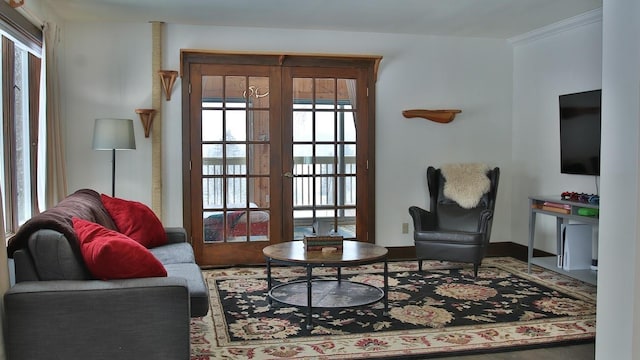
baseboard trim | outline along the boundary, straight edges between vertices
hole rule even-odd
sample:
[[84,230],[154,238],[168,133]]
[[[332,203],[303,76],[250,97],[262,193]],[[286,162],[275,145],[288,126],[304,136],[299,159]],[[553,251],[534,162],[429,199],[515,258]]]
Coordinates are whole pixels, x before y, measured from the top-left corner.
[[[497,242],[493,243],[490,243],[487,252],[487,257],[498,257],[509,256],[523,261],[527,261],[528,255],[528,250],[527,246],[511,242]],[[415,250],[415,246],[403,246],[401,247],[387,247],[389,252],[388,258],[391,260],[416,260]],[[552,256],[552,254],[539,250],[534,250],[534,256]]]
[[[495,243],[490,243],[487,252],[487,257],[512,257],[522,261],[527,261],[527,246],[511,242],[493,242]],[[387,247],[388,251],[388,260],[395,261],[416,260],[415,250],[415,246],[402,246],[398,247]],[[263,263],[253,264],[234,264],[205,266],[201,266],[202,269],[224,268],[236,266],[241,266],[264,265],[264,261]],[[554,255],[540,250],[534,250],[534,256],[552,256]]]

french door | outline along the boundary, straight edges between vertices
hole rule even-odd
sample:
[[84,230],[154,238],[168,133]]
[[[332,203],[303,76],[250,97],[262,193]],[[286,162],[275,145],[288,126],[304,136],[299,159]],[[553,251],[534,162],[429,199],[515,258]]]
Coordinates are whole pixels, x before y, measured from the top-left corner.
[[209,54],[183,54],[183,137],[185,226],[190,234],[198,262],[202,266],[259,263],[264,261],[261,249],[270,244],[298,239],[313,233],[337,233],[348,239],[373,242],[373,153],[372,101],[372,61],[349,62],[305,57],[257,56]]

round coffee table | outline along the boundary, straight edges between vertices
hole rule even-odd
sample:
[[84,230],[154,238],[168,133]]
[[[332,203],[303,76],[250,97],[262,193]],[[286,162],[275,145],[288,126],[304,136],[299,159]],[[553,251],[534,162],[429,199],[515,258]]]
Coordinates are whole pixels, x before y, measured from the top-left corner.
[[[263,249],[263,253],[266,259],[269,303],[273,300],[285,304],[307,308],[307,330],[312,328],[312,314],[313,308],[338,308],[362,306],[384,300],[384,315],[388,315],[388,271],[387,258],[388,250],[383,247],[363,242],[344,240],[342,252],[305,251],[303,241],[294,241],[281,243],[268,246]],[[360,283],[341,279],[341,267],[369,264],[377,262],[384,262],[384,285],[383,289],[370,284]],[[271,267],[272,263],[296,266],[302,266],[306,268],[306,279],[280,284],[272,287]],[[337,267],[337,277],[333,279],[313,279],[312,272],[313,267]]]

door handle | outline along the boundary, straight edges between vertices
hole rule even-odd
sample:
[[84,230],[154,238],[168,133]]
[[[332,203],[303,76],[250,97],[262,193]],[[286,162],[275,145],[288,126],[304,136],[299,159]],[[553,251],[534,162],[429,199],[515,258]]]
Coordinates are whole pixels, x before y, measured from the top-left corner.
[[287,172],[282,175],[285,177],[290,178],[294,178],[294,174],[291,172]]

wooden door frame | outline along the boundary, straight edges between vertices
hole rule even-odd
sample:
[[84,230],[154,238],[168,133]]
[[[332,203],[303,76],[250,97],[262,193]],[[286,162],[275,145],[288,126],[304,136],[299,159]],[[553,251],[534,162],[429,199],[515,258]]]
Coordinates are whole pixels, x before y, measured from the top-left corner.
[[[377,79],[377,71],[382,57],[378,56],[358,55],[336,55],[265,53],[257,54],[242,52],[225,52],[194,50],[181,50],[180,59],[181,66],[182,102],[182,166],[183,188],[183,226],[187,232],[188,239],[194,248],[197,260],[201,258],[204,245],[193,240],[192,215],[192,187],[191,168],[192,164],[191,153],[191,134],[192,128],[191,121],[191,66],[202,64],[254,65],[283,66],[346,67],[359,69],[366,74],[367,84],[367,90],[365,94],[358,93],[358,102],[368,104],[360,110],[366,113],[367,121],[362,133],[367,135],[364,142],[358,141],[357,152],[367,156],[358,158],[357,167],[366,171],[366,188],[357,187],[357,199],[366,199],[367,206],[357,208],[365,214],[357,214],[357,227],[362,227],[366,236],[361,241],[375,243],[375,83]],[[282,152],[271,154],[272,158],[271,163],[272,168],[282,168]],[[271,131],[272,141],[282,142],[282,134],[278,131]],[[281,99],[281,89],[277,87],[270,90]],[[276,111],[282,119],[282,110],[280,105]],[[256,246],[264,246],[259,241]],[[274,225],[280,228],[281,224]]]

